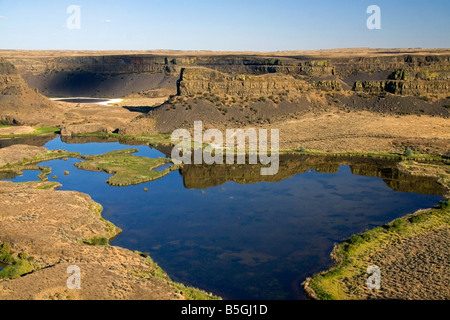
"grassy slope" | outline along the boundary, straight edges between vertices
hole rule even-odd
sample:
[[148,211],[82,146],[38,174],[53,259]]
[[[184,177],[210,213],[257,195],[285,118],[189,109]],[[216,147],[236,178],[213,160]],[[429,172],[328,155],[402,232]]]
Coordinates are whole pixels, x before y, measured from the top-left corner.
[[[337,265],[328,270],[314,275],[304,282],[304,287],[310,298],[330,300],[361,299],[365,298],[356,289],[361,283],[361,273],[365,271],[368,266],[369,258],[385,248],[403,239],[443,228],[450,228],[450,202],[448,199],[435,208],[419,211],[413,214],[397,219],[386,225],[375,228],[349,238],[336,246],[331,254]],[[443,165],[417,163],[412,161],[404,161],[398,165],[412,174],[434,176],[449,192],[450,186],[450,167]],[[449,198],[449,193],[445,196]]]

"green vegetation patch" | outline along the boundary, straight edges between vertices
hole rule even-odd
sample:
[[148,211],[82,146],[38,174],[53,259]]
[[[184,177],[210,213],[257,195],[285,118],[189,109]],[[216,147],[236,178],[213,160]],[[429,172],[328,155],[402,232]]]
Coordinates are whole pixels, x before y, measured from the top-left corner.
[[51,134],[55,134],[60,132],[60,128],[56,127],[39,127],[34,129],[36,130],[31,134],[36,135]]
[[98,203],[94,203],[89,205],[89,210],[96,216],[100,219],[105,226],[107,230],[105,234],[92,237],[93,238],[83,240],[82,243],[90,245],[109,246],[109,241],[116,237],[116,236],[122,232],[122,230],[109,221],[104,219],[101,215],[103,211],[103,207]]
[[72,137],[93,137],[118,139],[119,142],[131,140],[148,143],[146,144],[150,145],[173,145],[171,139],[171,135],[167,134],[161,134],[149,135],[145,134],[131,135],[112,133],[96,132],[92,132],[94,133],[72,134]]
[[26,253],[22,252],[16,255],[12,252],[10,244],[5,242],[0,245],[0,261],[8,265],[0,271],[0,279],[12,279],[17,278],[25,274],[32,272],[35,268],[32,262],[32,258],[28,257]]
[[376,152],[378,153],[371,152],[367,153],[363,152],[331,152],[308,149],[304,147],[300,147],[299,149],[291,150],[280,150],[280,154],[291,154],[302,153],[306,152],[311,155],[326,156],[344,157],[349,156],[371,158],[377,159],[396,160],[400,161],[404,160],[408,160],[424,162],[441,162],[445,164],[450,164],[450,160],[448,158],[432,154],[416,153],[410,148],[408,146],[402,154],[383,152]]
[[159,158],[155,159],[151,158],[135,156],[131,154],[139,151],[136,149],[127,149],[125,150],[118,150],[106,153],[102,155],[88,156],[83,156],[81,157],[87,161],[75,164],[78,168],[93,171],[103,171],[114,175],[107,180],[107,184],[114,186],[123,186],[134,185],[151,181],[158,179],[166,175],[175,169],[175,165],[162,171],[152,170],[171,161],[165,158]]
[[61,186],[61,184],[57,182],[44,182],[35,187],[35,189],[42,190],[54,190],[56,188]]
[[[21,175],[24,170],[38,170],[42,172],[37,177],[42,181],[47,181],[48,177],[51,173],[51,168],[46,166],[39,166],[35,164],[37,163],[58,159],[71,157],[76,158],[80,157],[80,153],[76,152],[71,152],[59,150],[55,151],[51,151],[41,155],[39,155],[30,159],[24,159],[23,161],[12,164],[8,164],[0,168],[0,174],[2,173],[12,175]],[[45,189],[44,187],[40,189]]]

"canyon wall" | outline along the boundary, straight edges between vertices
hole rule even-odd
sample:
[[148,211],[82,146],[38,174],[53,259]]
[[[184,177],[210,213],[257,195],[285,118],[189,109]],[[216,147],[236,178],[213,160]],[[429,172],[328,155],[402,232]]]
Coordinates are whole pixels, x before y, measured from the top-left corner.
[[318,56],[310,55],[276,55],[224,54],[178,55],[138,54],[83,56],[56,56],[32,57],[16,56],[8,58],[31,87],[47,95],[57,95],[66,96],[78,93],[93,97],[115,93],[121,97],[132,93],[158,96],[175,94],[190,95],[204,90],[214,94],[261,95],[279,94],[286,90],[299,91],[313,89],[332,91],[348,90],[371,94],[389,93],[396,95],[444,95],[448,93],[450,77],[450,55],[445,52],[422,54],[420,52],[415,54],[381,53],[376,56],[363,56],[335,57],[331,54]]

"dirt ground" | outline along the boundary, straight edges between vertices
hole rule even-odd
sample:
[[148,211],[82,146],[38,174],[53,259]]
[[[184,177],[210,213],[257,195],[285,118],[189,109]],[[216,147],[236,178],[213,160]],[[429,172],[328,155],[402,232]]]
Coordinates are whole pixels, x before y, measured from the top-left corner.
[[319,114],[309,113],[298,118],[275,123],[265,128],[280,129],[280,149],[294,149],[302,146],[308,149],[312,149],[335,152],[349,151],[362,152],[403,152],[405,144],[422,151],[430,151],[446,155],[450,150],[450,119],[436,117],[408,115],[404,116],[386,115],[365,111],[348,113],[336,110]]
[[62,134],[82,133],[93,132],[97,131],[110,133],[120,131],[120,133],[134,134],[141,133],[154,133],[154,123],[153,119],[147,118],[139,119],[139,116],[154,106],[159,104],[159,102],[165,98],[133,98],[125,99],[119,103],[110,105],[88,104],[82,104],[62,102],[56,102],[59,109],[63,115],[61,122]]
[[[3,209],[0,215],[1,243],[8,242],[15,253],[24,252],[34,259],[33,263],[41,267],[30,274],[13,280],[0,280],[0,299],[143,299],[185,299],[178,290],[169,285],[167,280],[152,276],[158,270],[146,258],[134,252],[118,247],[93,246],[82,244],[81,240],[104,234],[106,230],[105,225],[93,211],[98,205],[87,195],[76,192],[35,189],[36,184],[14,184],[10,182],[0,182],[0,204]],[[69,265],[77,265],[81,271],[81,289],[68,289],[67,280],[71,274],[66,273]]]
[[31,133],[35,130],[31,127],[29,126],[12,126],[10,127],[0,128],[0,135],[21,134],[26,134]]
[[13,145],[6,148],[0,148],[0,168],[7,164],[11,164],[20,162],[27,158],[30,159],[46,153],[47,153],[47,149],[43,147],[23,145]]
[[400,243],[390,246],[375,256],[371,258],[371,262],[380,267],[382,279],[382,289],[378,292],[371,292],[366,298],[375,299],[432,300],[444,300],[450,297],[450,228],[443,228],[418,235],[407,239],[403,239]]

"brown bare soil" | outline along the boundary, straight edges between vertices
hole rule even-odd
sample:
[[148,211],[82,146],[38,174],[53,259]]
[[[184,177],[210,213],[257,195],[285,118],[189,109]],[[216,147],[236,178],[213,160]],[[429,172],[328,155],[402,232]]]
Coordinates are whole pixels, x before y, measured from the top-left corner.
[[442,300],[449,299],[450,295],[450,276],[449,272],[450,268],[450,229],[446,228],[441,229],[417,235],[411,238],[403,239],[398,243],[388,247],[371,258],[371,262],[379,267],[382,272],[382,290],[371,292],[366,298],[374,299],[433,300]]
[[335,152],[351,151],[358,152],[403,152],[406,144],[418,150],[431,152],[439,154],[448,154],[450,150],[450,119],[435,117],[410,115],[406,116],[384,115],[367,111],[347,113],[340,111],[332,111],[318,114],[308,113],[298,118],[272,124],[266,128],[280,129],[280,149],[295,149],[301,146],[312,149]]
[[12,164],[20,162],[26,159],[30,159],[46,153],[49,151],[46,148],[42,147],[16,144],[8,147],[0,149],[0,168],[8,164]]
[[22,134],[26,134],[31,133],[35,130],[32,127],[28,126],[12,126],[10,127],[0,128],[0,135]]
[[139,117],[141,113],[160,101],[160,99],[150,99],[140,98],[134,99],[126,99],[118,104],[109,105],[87,104],[81,104],[62,102],[58,102],[58,106],[65,115],[61,122],[62,131],[60,132],[64,135],[69,135],[73,133],[106,132],[110,133],[121,131],[121,133],[154,133],[154,120],[149,118],[141,119]]
[[[92,246],[80,243],[81,240],[108,233],[106,226],[94,212],[93,208],[98,206],[89,196],[76,192],[72,192],[34,189],[32,184],[15,184],[8,182],[0,182],[0,203],[3,208],[0,217],[1,234],[0,241],[10,243],[14,251],[27,253],[41,269],[17,279],[0,281],[0,299],[172,299],[180,299],[184,298],[163,280],[152,277],[139,277],[133,274],[149,275],[156,268],[147,263],[146,258],[123,248]],[[69,276],[66,272],[69,265],[76,265],[81,268],[82,276],[81,290],[68,290],[66,283]]]

